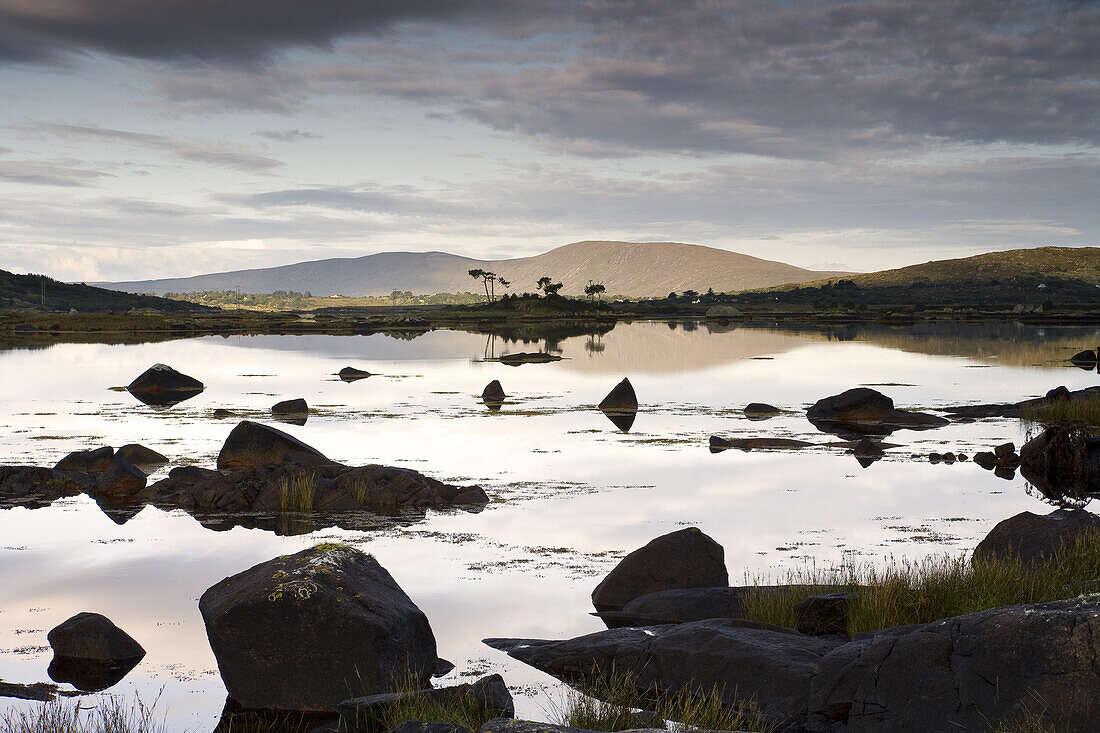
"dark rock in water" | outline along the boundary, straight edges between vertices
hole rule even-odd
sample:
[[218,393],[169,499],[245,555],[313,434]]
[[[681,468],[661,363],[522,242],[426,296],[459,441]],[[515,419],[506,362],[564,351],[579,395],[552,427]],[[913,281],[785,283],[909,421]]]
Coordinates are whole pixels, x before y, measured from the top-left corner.
[[500,405],[505,401],[506,395],[499,380],[494,380],[486,385],[481,396],[484,403]]
[[242,421],[229,434],[218,456],[217,466],[219,470],[230,468],[243,468],[272,463],[282,463],[289,453],[309,455],[324,462],[329,462],[320,452],[294,437],[277,429],[250,421]]
[[859,442],[853,450],[853,454],[858,457],[880,457],[884,455],[884,451],[878,442],[865,437]]
[[943,457],[941,453],[935,452],[930,452],[928,455],[928,459],[930,463],[937,464],[943,461]]
[[633,599],[651,592],[671,589],[728,586],[728,574],[724,561],[724,550],[718,543],[697,528],[691,527],[661,536],[627,555],[599,584],[592,593],[592,600],[597,612],[621,610],[624,605]]
[[616,385],[598,405],[598,409],[605,412],[612,411],[636,412],[639,406],[635,391],[628,378],[624,378],[620,383]]
[[631,678],[640,692],[719,692],[728,704],[753,698],[764,721],[802,731],[944,733],[985,730],[991,722],[1018,716],[1022,700],[1042,700],[1046,710],[1055,711],[1066,730],[1100,730],[1100,713],[1090,692],[1100,685],[1100,629],[1100,597],[1095,595],[1048,603],[997,608],[948,619],[860,634],[850,641],[738,626],[737,620],[708,620],[677,625],[614,629],[562,641],[531,639],[485,639],[485,643],[552,675],[572,681],[592,672]]
[[218,418],[236,417],[238,413],[222,408],[217,408],[211,412],[213,417]]
[[849,434],[856,436],[869,435],[886,435],[898,429],[923,430],[937,428],[950,423],[948,419],[923,413],[895,409],[892,399],[870,388],[854,388],[839,394],[821,399],[807,410],[807,419],[820,430],[844,435]]
[[432,674],[433,678],[443,677],[455,669],[455,664],[443,658],[438,658],[436,661],[436,667]]
[[111,466],[115,453],[113,447],[105,446],[100,448],[70,453],[55,464],[54,469],[64,471],[94,472],[97,473],[107,470]]
[[747,404],[743,410],[745,416],[755,419],[764,419],[780,413],[781,412],[777,407],[764,403],[754,403]]
[[1082,509],[1058,509],[1046,515],[1038,515],[1025,511],[998,523],[974,549],[973,556],[975,561],[1016,558],[1024,565],[1034,565],[1049,561],[1066,546],[1071,546],[1085,533],[1100,533],[1100,517]]
[[279,402],[271,407],[271,414],[275,419],[297,425],[304,425],[309,413],[309,409],[305,400],[301,398],[298,398]]
[[124,503],[130,500],[146,487],[147,477],[145,473],[128,461],[116,456],[109,469],[100,474],[97,483],[98,491],[115,501]]
[[514,702],[500,674],[492,674],[474,682],[448,687],[409,692],[385,693],[345,700],[337,706],[341,721],[349,731],[366,731],[379,730],[384,718],[385,711],[396,703],[400,703],[413,698],[428,698],[446,705],[453,705],[464,699],[474,699],[486,716],[509,718],[514,717]]
[[55,700],[61,691],[57,686],[49,683],[42,682],[27,684],[11,683],[0,681],[0,697],[47,702]]
[[104,616],[98,613],[82,612],[71,617],[52,629],[47,635],[48,642],[57,656],[81,659],[115,662],[144,658],[145,651],[136,641]]
[[1091,350],[1083,350],[1070,357],[1069,361],[1080,368],[1090,371],[1097,366],[1097,353]]
[[716,453],[729,449],[739,449],[744,451],[759,450],[793,450],[813,446],[814,443],[795,439],[758,437],[754,438],[736,438],[728,439],[717,436],[711,436],[709,440],[709,446],[712,453]]
[[961,462],[964,462],[968,460],[968,456],[966,454],[962,453],[958,453],[957,455],[956,453],[956,459]]
[[633,411],[628,412],[624,411],[614,412],[604,410],[603,414],[617,429],[625,433],[629,432],[636,420],[637,413]]
[[975,453],[973,458],[973,462],[986,470],[991,470],[995,468],[997,464],[997,456],[992,452],[984,451]]
[[343,381],[348,383],[360,380],[372,376],[370,372],[365,371],[349,366],[348,366],[341,369],[336,375]]
[[944,463],[951,464],[955,462],[956,458],[955,454],[949,451],[942,454],[942,459]]
[[807,597],[796,605],[796,631],[813,636],[833,635],[848,636],[848,611],[850,595],[846,593],[832,593],[828,594],[816,594]]
[[116,453],[116,458],[126,461],[138,467],[157,467],[162,466],[168,463],[170,459],[156,451],[136,443],[132,443],[122,446]]
[[198,603],[227,693],[246,709],[330,711],[353,693],[372,694],[394,691],[395,680],[409,679],[413,685],[427,687],[437,659],[436,642],[426,617],[373,557],[345,545],[321,545],[295,554],[276,558],[219,582],[204,593]]
[[998,465],[993,472],[996,477],[1006,480],[1013,480],[1015,477],[1015,469],[1007,466]]
[[563,358],[558,355],[541,352],[534,352],[532,353],[522,352],[500,356],[498,360],[505,365],[514,366],[518,366],[531,363],[546,363],[559,361]]
[[[1021,447],[1017,462],[1024,477],[1047,498],[1057,503],[1077,504],[1100,494],[1100,439],[1078,431],[1057,426],[1048,428]],[[1015,465],[1006,458],[999,460],[1000,465],[1010,466]]]
[[999,445],[994,448],[993,452],[996,458],[1002,458],[1011,455],[1015,453],[1015,446],[1013,442],[1008,442]]
[[191,398],[205,390],[203,383],[164,364],[155,364],[127,386],[127,390],[143,403],[153,406],[169,406]]
[[119,682],[141,661],[141,657],[116,662],[55,656],[48,667],[47,673],[54,682],[69,684],[83,692],[98,692],[114,686]]

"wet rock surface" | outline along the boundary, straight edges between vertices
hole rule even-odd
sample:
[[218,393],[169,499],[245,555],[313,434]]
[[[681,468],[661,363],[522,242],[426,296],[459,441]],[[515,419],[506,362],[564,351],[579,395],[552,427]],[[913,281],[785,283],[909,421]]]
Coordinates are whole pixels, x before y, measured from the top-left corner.
[[199,606],[227,693],[245,709],[331,711],[352,692],[371,694],[393,691],[396,679],[427,687],[437,659],[435,638],[426,617],[375,559],[347,545],[323,545],[268,561],[213,585],[200,597]]

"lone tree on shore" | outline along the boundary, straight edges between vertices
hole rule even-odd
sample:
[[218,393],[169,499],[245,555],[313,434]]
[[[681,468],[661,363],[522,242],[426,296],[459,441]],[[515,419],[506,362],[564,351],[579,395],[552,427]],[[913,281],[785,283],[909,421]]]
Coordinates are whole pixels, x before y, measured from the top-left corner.
[[590,299],[594,296],[598,297],[602,302],[602,295],[606,290],[605,286],[601,283],[595,283],[590,280],[588,285],[584,289],[585,295]]
[[[468,273],[473,279],[482,279],[487,301],[491,303],[495,296],[495,282],[501,279],[495,273],[478,268],[469,270]],[[508,285],[507,281],[502,281],[502,284]],[[490,289],[492,286],[492,292]]]
[[536,283],[539,290],[542,290],[548,298],[557,295],[559,290],[564,286],[561,282],[554,283],[551,278],[547,276],[542,276]]

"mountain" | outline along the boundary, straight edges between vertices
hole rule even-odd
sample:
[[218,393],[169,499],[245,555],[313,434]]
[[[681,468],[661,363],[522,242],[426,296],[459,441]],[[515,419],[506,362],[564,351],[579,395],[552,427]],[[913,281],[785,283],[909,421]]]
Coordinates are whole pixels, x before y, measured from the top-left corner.
[[580,295],[590,280],[604,283],[608,294],[640,297],[661,296],[690,289],[704,292],[709,288],[722,292],[810,281],[846,273],[811,271],[785,264],[704,246],[668,242],[646,243],[587,241],[566,245],[537,256],[502,260],[480,260],[439,252],[388,252],[356,258],[334,258],[274,267],[159,280],[99,283],[104,287],[131,292],[154,293],[237,290],[250,293],[270,293],[278,290],[354,296],[387,295],[394,290],[427,293],[477,291],[482,285],[467,274],[470,269],[488,269],[506,278],[515,292],[536,291],[536,281],[544,275],[564,283],[563,294]]
[[82,284],[65,283],[40,275],[19,275],[0,269],[0,310],[29,311],[67,311],[74,309],[80,312],[116,312],[127,311],[133,308],[157,310],[163,312],[189,312],[206,311],[211,309],[190,303],[157,297],[138,295]]
[[1100,283],[1100,247],[1042,247],[991,252],[964,258],[935,261],[871,273],[846,276],[861,286],[895,286],[919,283],[972,282],[982,283],[996,280],[1029,279],[1076,280],[1096,284]]

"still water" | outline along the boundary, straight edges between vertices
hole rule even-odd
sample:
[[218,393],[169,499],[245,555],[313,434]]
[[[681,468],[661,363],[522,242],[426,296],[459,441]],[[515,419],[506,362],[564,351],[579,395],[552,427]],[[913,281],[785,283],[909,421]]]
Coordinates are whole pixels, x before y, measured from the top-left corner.
[[[856,386],[871,386],[891,396],[898,407],[935,411],[948,405],[1022,400],[1063,384],[1074,390],[1098,383],[1097,375],[1065,366],[1066,356],[1100,342],[1095,328],[1037,328],[1013,324],[783,329],[758,325],[729,329],[688,322],[643,322],[529,343],[464,332],[436,331],[408,340],[383,335],[214,337],[135,345],[69,344],[0,350],[0,463],[50,465],[75,449],[140,442],[183,464],[210,466],[236,420],[212,418],[215,407],[263,420],[276,401],[303,396],[313,410],[305,426],[278,425],[341,463],[402,465],[451,483],[481,485],[493,500],[481,513],[433,512],[406,522],[359,521],[360,530],[328,528],[293,537],[240,527],[221,532],[206,529],[186,513],[148,507],[120,526],[86,497],[61,500],[46,508],[0,508],[0,680],[25,683],[48,681],[47,630],[81,610],[103,613],[144,645],[148,656],[109,693],[152,699],[173,730],[211,730],[226,698],[196,605],[210,585],[259,562],[325,541],[348,541],[375,555],[430,619],[442,656],[458,666],[441,684],[452,684],[491,671],[502,672],[516,696],[518,716],[547,719],[561,694],[556,682],[479,643],[489,636],[568,637],[603,628],[593,616],[588,594],[619,557],[659,535],[693,524],[723,544],[732,582],[781,576],[798,566],[966,552],[998,521],[1023,510],[1050,511],[1019,479],[1003,480],[969,462],[934,466],[921,457],[932,451],[973,452],[1024,438],[1026,427],[1015,420],[989,419],[922,432],[897,431],[885,458],[864,469],[842,448],[821,446],[797,452],[708,452],[708,436],[801,438],[823,444],[836,439],[814,431],[803,411],[817,399]],[[203,394],[168,409],[154,410],[116,389],[159,361],[205,382]],[[642,407],[629,434],[619,431],[594,407],[622,377],[630,377]],[[565,357],[560,362],[509,367],[490,357],[549,348]],[[488,412],[477,397],[491,379],[499,379],[510,398],[499,413]],[[767,421],[749,421],[740,409],[752,401],[772,403],[785,412]],[[349,364],[375,375],[347,384],[333,374]],[[0,697],[0,710],[33,705]]]

